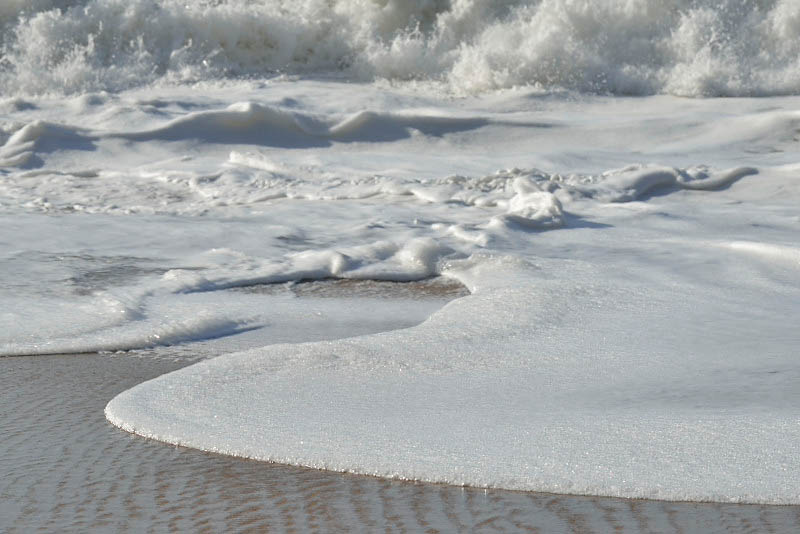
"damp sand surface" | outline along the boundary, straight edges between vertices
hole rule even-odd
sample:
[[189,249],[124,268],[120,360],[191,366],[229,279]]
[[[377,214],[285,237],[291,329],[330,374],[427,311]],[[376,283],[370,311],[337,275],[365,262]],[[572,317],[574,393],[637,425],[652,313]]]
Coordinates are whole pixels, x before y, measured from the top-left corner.
[[[15,532],[191,531],[196,532],[343,532],[347,531],[428,532],[478,531],[495,532],[795,532],[800,525],[800,507],[668,502],[557,495],[468,488],[382,479],[243,460],[155,442],[120,431],[105,420],[102,408],[117,394],[137,384],[192,363],[206,356],[190,350],[193,344],[157,350],[122,353],[33,356],[0,358],[0,521],[0,531]],[[439,300],[441,304],[463,292],[460,286],[436,281],[408,284],[337,282],[250,287],[248,291],[285,292],[329,298],[347,295],[414,296],[421,301]],[[201,350],[214,352],[210,344]]]

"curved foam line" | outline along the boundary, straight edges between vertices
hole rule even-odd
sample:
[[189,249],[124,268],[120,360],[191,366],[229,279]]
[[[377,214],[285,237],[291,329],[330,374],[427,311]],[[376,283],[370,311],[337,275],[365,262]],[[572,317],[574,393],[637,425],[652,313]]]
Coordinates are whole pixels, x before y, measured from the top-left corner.
[[744,177],[750,175],[758,174],[758,169],[751,167],[739,167],[719,172],[707,178],[691,181],[686,179],[686,175],[682,174],[677,177],[677,182],[682,188],[692,190],[711,190],[724,188]]
[[228,319],[201,318],[174,322],[163,325],[146,324],[134,329],[126,328],[112,328],[93,334],[63,339],[55,339],[40,343],[10,344],[0,347],[0,357],[63,354],[91,353],[109,351],[123,351],[173,345],[188,342],[229,336],[254,328],[241,322]]

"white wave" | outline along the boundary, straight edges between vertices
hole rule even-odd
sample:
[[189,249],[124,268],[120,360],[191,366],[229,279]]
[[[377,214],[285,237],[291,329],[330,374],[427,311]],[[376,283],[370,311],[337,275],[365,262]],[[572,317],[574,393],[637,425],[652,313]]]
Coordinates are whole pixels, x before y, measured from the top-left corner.
[[282,73],[345,73],[350,79],[437,80],[452,92],[478,92],[516,86],[622,94],[666,93],[693,96],[797,94],[800,90],[800,9],[795,0],[724,1],[688,0],[665,2],[658,0],[503,0],[328,1],[318,0],[252,2],[247,0],[194,1],[168,0],[90,0],[62,3],[39,1],[22,10],[17,0],[0,7],[0,28],[5,27],[1,61],[0,87],[7,93],[80,92],[99,89],[118,90],[158,81],[192,81],[230,77],[267,77]]

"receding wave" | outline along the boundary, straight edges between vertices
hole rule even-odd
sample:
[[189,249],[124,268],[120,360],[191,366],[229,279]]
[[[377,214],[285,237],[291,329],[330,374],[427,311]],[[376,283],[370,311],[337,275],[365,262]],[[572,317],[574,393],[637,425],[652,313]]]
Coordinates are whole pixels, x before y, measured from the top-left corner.
[[538,89],[620,94],[670,94],[688,96],[758,96],[800,93],[800,5],[794,0],[607,0],[600,2],[585,0],[264,0],[7,0],[0,5],[0,93],[70,93],[91,90],[120,90],[152,83],[179,83],[231,78],[262,78],[282,74],[343,74],[349,79],[369,81],[378,79],[435,81],[454,93],[477,93],[518,86],[529,86]]

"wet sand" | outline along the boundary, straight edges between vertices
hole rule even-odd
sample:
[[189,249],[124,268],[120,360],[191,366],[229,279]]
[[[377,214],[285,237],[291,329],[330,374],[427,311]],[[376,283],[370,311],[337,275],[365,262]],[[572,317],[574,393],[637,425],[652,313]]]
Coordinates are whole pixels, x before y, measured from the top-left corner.
[[170,446],[131,435],[111,426],[102,415],[106,403],[118,393],[138,383],[197,361],[184,346],[174,351],[0,358],[0,532],[107,532],[111,531],[250,532],[665,532],[800,532],[800,507],[681,503],[554,495],[465,488],[379,479],[248,461]]

